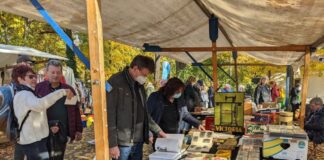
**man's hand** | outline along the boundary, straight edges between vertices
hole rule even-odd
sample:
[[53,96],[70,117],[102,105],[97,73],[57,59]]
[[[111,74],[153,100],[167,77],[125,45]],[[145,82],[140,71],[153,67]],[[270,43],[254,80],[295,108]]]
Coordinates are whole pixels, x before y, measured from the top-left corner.
[[109,148],[109,152],[110,156],[114,159],[118,159],[120,155],[120,151],[118,147],[119,146],[114,146],[116,147]]
[[57,126],[53,126],[51,127],[50,128],[51,132],[55,134],[59,131],[59,127]]
[[166,138],[167,137],[166,133],[161,130],[161,132],[160,130],[158,134],[160,138]]
[[199,125],[198,128],[199,131],[205,131],[206,130],[204,126],[203,125]]
[[72,91],[70,90],[72,89],[65,89],[66,93],[67,100],[68,99],[72,99],[70,98],[74,97],[74,95]]
[[75,135],[75,139],[76,141],[80,141],[82,138],[82,133],[80,132],[76,132]]

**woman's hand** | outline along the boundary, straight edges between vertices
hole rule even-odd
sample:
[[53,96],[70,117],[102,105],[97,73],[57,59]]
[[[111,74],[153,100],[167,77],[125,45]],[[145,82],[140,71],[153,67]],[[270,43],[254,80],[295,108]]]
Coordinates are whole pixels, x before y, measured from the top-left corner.
[[203,125],[199,125],[198,128],[199,131],[205,131],[206,130],[204,126]]

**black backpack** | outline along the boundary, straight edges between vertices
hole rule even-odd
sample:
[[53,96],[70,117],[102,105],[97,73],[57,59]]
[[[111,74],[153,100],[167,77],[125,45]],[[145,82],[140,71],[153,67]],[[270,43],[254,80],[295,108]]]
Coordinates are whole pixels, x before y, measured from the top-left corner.
[[7,133],[7,137],[8,137],[10,141],[16,141],[18,142],[20,137],[20,133],[25,122],[29,115],[31,111],[31,110],[28,111],[23,120],[20,126],[19,125],[18,120],[14,113],[13,102],[12,102],[10,106],[10,109],[8,117]]
[[31,111],[29,110],[25,116],[22,122],[21,126],[20,127],[17,118],[14,113],[13,103],[13,99],[16,91],[14,85],[7,85],[9,86],[4,86],[0,87],[0,94],[2,101],[0,105],[0,129],[4,132],[6,133],[7,138],[11,141],[18,141],[20,136],[20,132],[23,126]]

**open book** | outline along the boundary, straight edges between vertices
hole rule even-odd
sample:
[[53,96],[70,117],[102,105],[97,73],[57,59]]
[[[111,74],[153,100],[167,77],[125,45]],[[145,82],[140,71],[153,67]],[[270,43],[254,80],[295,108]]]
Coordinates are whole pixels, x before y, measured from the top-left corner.
[[167,138],[157,138],[155,145],[155,150],[157,151],[148,156],[150,160],[175,160],[181,157],[181,150],[184,137],[184,135],[182,134],[167,134]]
[[68,105],[76,105],[77,103],[77,99],[78,101],[77,96],[74,96],[70,99],[66,98],[65,103],[63,104]]
[[188,151],[193,152],[209,152],[209,151],[213,145],[213,132],[207,131],[200,132],[199,130],[199,132],[195,132],[193,133],[193,137],[191,143],[191,144],[188,149]]

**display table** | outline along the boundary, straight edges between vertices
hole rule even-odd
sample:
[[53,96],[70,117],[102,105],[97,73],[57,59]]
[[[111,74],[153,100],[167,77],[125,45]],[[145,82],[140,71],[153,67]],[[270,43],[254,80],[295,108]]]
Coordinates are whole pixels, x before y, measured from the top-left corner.
[[[187,160],[192,160],[209,159],[226,160],[230,159],[235,160],[238,152],[237,141],[239,137],[235,137],[234,135],[219,133],[211,132],[209,131],[205,133],[207,134],[200,134],[203,133],[196,130],[194,128],[193,131],[189,132],[187,136],[191,139],[187,142],[191,144],[187,147],[186,153],[185,151],[184,153],[180,159]],[[202,146],[207,145],[204,143],[206,136],[208,137],[210,136],[206,133],[211,133],[213,134],[212,141],[210,148],[206,151],[200,151],[202,144]],[[202,137],[198,138],[196,137],[201,135],[203,135]],[[202,138],[202,140],[198,140],[201,138]],[[200,143],[196,142],[200,141]],[[206,142],[209,144],[211,143]]]

